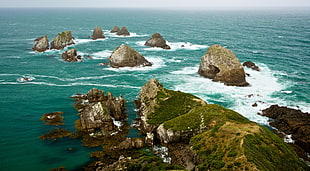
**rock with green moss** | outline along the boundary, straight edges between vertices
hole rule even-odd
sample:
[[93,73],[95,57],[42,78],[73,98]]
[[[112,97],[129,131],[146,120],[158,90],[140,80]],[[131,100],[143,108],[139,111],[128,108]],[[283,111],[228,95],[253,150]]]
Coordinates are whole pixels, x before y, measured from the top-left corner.
[[74,44],[73,38],[74,39],[72,36],[72,32],[70,31],[64,31],[66,32],[59,33],[54,39],[51,43],[51,49],[64,49],[66,46]]
[[110,64],[110,66],[114,68],[123,67],[127,67],[146,66],[152,66],[152,63],[151,63],[145,59],[142,55],[135,50],[128,46],[124,44],[123,44],[119,47],[118,47],[114,50],[109,58]]
[[249,85],[246,81],[245,77],[245,73],[243,68],[241,64],[238,59],[231,50],[225,48],[219,45],[213,45],[211,46],[210,46],[207,52],[202,58],[200,64],[200,66],[198,72],[200,75],[213,80],[214,81],[218,82],[222,82],[226,85],[237,86],[245,86]]

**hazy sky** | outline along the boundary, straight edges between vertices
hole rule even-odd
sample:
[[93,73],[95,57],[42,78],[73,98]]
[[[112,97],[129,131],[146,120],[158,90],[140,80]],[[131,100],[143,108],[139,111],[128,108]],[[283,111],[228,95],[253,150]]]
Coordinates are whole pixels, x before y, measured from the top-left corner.
[[0,7],[88,7],[86,8],[93,7],[105,8],[110,7],[162,7],[193,8],[201,8],[224,7],[264,7],[285,6],[289,6],[293,7],[298,6],[306,6],[310,7],[310,0],[0,0]]

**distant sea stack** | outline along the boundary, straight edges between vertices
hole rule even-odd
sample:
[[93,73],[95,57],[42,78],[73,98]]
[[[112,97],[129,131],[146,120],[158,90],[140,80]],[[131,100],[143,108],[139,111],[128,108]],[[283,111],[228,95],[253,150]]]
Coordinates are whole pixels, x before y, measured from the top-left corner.
[[246,82],[245,77],[245,73],[243,68],[241,64],[238,59],[231,50],[225,48],[219,45],[213,45],[211,46],[210,46],[206,54],[202,57],[200,65],[198,72],[200,75],[213,80],[214,81],[218,82],[222,82],[226,85],[231,86],[246,86],[250,84]]
[[116,33],[120,31],[120,28],[117,26],[116,26],[109,32],[112,33]]
[[71,62],[77,62],[82,61],[82,57],[79,55],[77,55],[77,50],[75,49],[71,49],[67,51],[66,51],[62,54],[62,58],[64,61]]
[[35,51],[39,52],[43,52],[49,49],[49,41],[46,35],[43,36],[38,38],[34,40],[34,44],[32,48]]
[[111,67],[115,68],[122,67],[127,67],[144,66],[150,66],[153,64],[148,61],[139,53],[130,47],[124,44],[120,45],[122,46],[116,48],[111,55],[109,59]]
[[59,33],[54,39],[51,43],[51,49],[62,49],[69,45],[75,44],[74,43],[73,39],[75,39],[72,36],[72,32],[70,31],[64,31],[66,32]]
[[104,34],[102,30],[98,25],[96,28],[95,26],[92,37],[93,40],[100,39],[104,39],[105,38]]
[[116,34],[120,36],[130,36],[130,34],[127,28],[128,27],[122,27]]
[[166,44],[166,40],[164,40],[162,36],[158,33],[155,33],[155,35],[154,33],[150,39],[146,41],[145,46],[154,47],[159,47],[165,49],[171,49],[169,45]]

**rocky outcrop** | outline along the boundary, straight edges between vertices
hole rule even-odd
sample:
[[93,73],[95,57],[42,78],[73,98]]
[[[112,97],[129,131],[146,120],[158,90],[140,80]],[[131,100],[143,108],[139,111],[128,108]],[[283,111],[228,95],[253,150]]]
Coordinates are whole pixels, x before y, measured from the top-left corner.
[[71,62],[77,62],[82,61],[82,56],[78,55],[77,54],[77,50],[75,49],[71,49],[66,51],[62,54],[62,58],[64,61]]
[[109,58],[110,64],[110,66],[114,68],[122,67],[126,67],[145,66],[150,66],[153,64],[148,61],[139,53],[130,47],[124,44],[120,45],[122,46],[116,48],[113,52]]
[[43,52],[49,49],[49,41],[46,35],[43,36],[34,40],[34,44],[32,48],[35,51],[39,52]]
[[59,33],[54,39],[51,43],[51,49],[64,49],[66,46],[74,44],[73,38],[74,39],[72,36],[72,32],[70,31],[64,31],[66,32]]
[[122,27],[116,34],[119,36],[130,36],[130,34],[127,28],[128,27]]
[[120,31],[120,28],[117,26],[116,26],[109,32],[112,33],[116,33]]
[[256,65],[256,64],[250,61],[246,61],[248,62],[244,62],[243,65],[244,66],[248,68],[251,68],[253,70],[260,71],[259,67],[257,66]]
[[245,86],[250,85],[246,82],[245,77],[245,73],[243,68],[237,57],[234,55],[232,51],[223,47],[219,45],[214,45],[210,46],[207,52],[202,58],[200,64],[200,66],[198,72],[200,75],[213,80],[213,81],[222,82],[226,85],[235,86]]
[[54,125],[56,126],[65,124],[63,122],[63,118],[65,117],[61,116],[64,113],[62,112],[54,112],[52,113],[47,113],[42,116],[41,120],[46,122],[45,124],[50,125]]
[[94,28],[92,38],[94,40],[100,39],[104,39],[105,38],[104,34],[102,30],[99,26],[98,26]]
[[302,151],[296,151],[300,154],[310,153],[310,115],[309,113],[303,113],[302,111],[285,107],[282,107],[277,105],[273,105],[268,108],[262,111],[262,115],[273,119],[274,120],[270,122],[270,125],[278,129],[278,131],[290,136],[294,143],[296,145],[302,149]]
[[150,39],[146,41],[145,46],[154,47],[159,47],[165,49],[171,49],[169,45],[166,44],[166,40],[164,40],[162,36],[158,33],[155,33],[155,35],[154,33]]

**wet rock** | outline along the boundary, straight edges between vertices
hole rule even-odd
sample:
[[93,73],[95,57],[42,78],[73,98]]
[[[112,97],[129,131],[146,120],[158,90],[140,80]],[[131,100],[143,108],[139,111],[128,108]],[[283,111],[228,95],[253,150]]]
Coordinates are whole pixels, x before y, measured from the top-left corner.
[[70,31],[64,31],[66,32],[59,33],[54,39],[51,43],[51,49],[64,49],[66,46],[74,44],[73,38],[74,39],[72,36],[72,32]]
[[128,27],[122,27],[116,34],[119,36],[130,36],[130,34],[127,28]]
[[100,39],[104,39],[105,37],[103,32],[101,28],[97,26],[97,27],[94,28],[92,38],[93,40]]
[[248,62],[245,62],[244,61],[243,66],[245,66],[252,69],[253,70],[260,71],[259,67],[257,66],[256,65],[256,64],[250,61],[246,61]]
[[116,33],[120,31],[120,28],[117,26],[116,26],[109,32],[112,33]]
[[165,49],[171,49],[169,45],[166,44],[166,40],[164,40],[162,36],[158,33],[155,33],[155,35],[154,33],[150,39],[146,41],[145,46],[154,47],[159,47]]
[[66,51],[62,54],[62,58],[64,61],[71,62],[78,62],[82,61],[82,56],[78,55],[77,54],[77,50],[75,49],[71,49]]
[[39,52],[43,52],[49,49],[49,41],[46,35],[43,36],[34,40],[34,44],[32,48],[32,50]]
[[43,115],[41,119],[42,121],[46,121],[45,125],[46,124],[49,125],[61,125],[65,124],[63,122],[63,118],[65,117],[60,116],[64,113],[62,112],[54,112],[52,113],[47,113]]
[[198,72],[200,75],[213,80],[213,81],[222,82],[226,85],[233,86],[245,86],[250,85],[246,82],[245,77],[245,73],[243,68],[237,57],[234,55],[232,51],[223,47],[219,45],[213,45],[211,46],[210,46],[206,54],[202,57],[200,65]]
[[114,68],[122,67],[126,67],[145,66],[150,66],[153,64],[148,61],[139,53],[130,47],[124,44],[120,45],[122,46],[116,48],[111,55],[109,59],[110,63],[110,66]]

